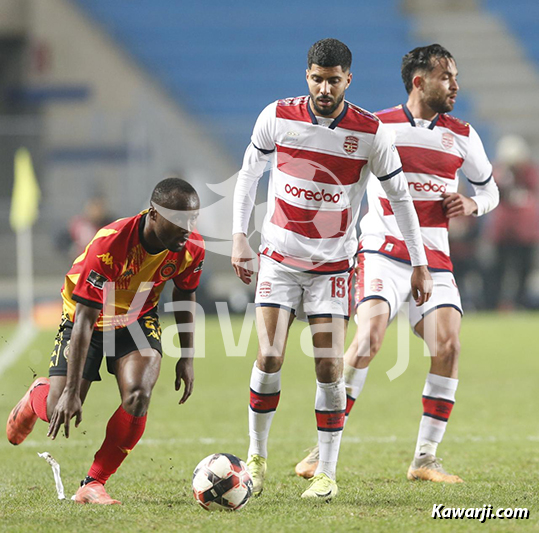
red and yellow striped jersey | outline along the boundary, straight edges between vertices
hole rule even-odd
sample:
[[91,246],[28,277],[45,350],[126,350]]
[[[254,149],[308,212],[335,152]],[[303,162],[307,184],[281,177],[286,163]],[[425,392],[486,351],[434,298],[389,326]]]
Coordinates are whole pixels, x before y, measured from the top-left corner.
[[124,327],[135,321],[141,316],[157,306],[162,291],[167,280],[172,279],[178,288],[186,292],[194,291],[198,286],[203,265],[205,252],[203,239],[198,232],[193,231],[183,249],[178,252],[172,252],[166,249],[156,254],[149,253],[144,247],[141,241],[141,236],[147,211],[143,211],[136,216],[120,219],[100,229],[81,255],[76,258],[66,277],[61,293],[63,300],[63,311],[69,320],[74,321],[77,302],[102,310],[94,328],[99,330]]

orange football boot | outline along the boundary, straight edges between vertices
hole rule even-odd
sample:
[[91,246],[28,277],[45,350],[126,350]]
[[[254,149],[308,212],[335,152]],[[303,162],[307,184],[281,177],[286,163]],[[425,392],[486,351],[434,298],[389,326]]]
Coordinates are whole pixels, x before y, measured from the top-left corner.
[[99,482],[94,480],[81,486],[77,491],[74,498],[75,502],[83,504],[97,504],[106,505],[121,504],[121,502],[110,497],[106,491],[104,485]]
[[23,397],[13,409],[8,418],[6,428],[7,437],[10,443],[14,445],[18,445],[22,443],[31,432],[38,418],[31,407],[30,394],[36,387],[49,384],[49,379],[41,377],[35,380]]
[[447,473],[441,465],[441,460],[433,455],[429,454],[426,454],[420,457],[415,457],[407,472],[407,479],[412,481],[415,480],[419,480],[450,483],[463,483],[463,480],[459,476]]
[[308,450],[308,455],[301,461],[296,465],[295,470],[295,474],[306,479],[310,479],[314,477],[319,461],[319,449],[318,444]]

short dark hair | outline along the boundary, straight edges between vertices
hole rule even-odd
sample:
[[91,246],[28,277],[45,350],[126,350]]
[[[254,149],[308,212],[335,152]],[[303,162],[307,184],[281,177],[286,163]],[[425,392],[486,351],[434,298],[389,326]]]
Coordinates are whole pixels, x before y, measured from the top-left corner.
[[312,45],[309,50],[307,58],[308,68],[310,69],[313,63],[323,67],[334,67],[341,66],[342,70],[346,71],[350,69],[352,61],[352,54],[348,47],[343,43],[336,39],[331,38],[327,38],[318,41]]
[[170,209],[179,209],[178,202],[187,202],[189,197],[194,195],[198,198],[198,194],[192,185],[186,181],[178,177],[170,177],[163,180],[156,185],[151,196],[151,202],[163,207]]
[[411,93],[413,86],[413,78],[417,70],[429,72],[435,68],[436,64],[435,59],[442,59],[455,60],[450,52],[442,46],[438,44],[432,44],[427,46],[417,47],[405,55],[402,60],[401,72],[401,76],[408,94]]

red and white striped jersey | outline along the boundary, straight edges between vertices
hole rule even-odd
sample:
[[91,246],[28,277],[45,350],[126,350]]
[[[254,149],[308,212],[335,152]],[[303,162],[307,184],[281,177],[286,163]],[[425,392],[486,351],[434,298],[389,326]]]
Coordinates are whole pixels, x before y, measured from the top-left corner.
[[[352,264],[357,248],[356,226],[362,198],[371,172],[381,180],[388,180],[401,172],[401,162],[391,139],[391,132],[372,114],[346,101],[342,113],[336,118],[315,117],[310,107],[308,95],[276,101],[266,107],[257,120],[251,139],[251,148],[247,149],[242,173],[255,163],[260,153],[269,154],[272,167],[268,188],[268,205],[261,231],[262,239],[261,252],[277,260],[312,271],[325,272],[347,270]],[[246,222],[235,213],[234,232],[246,232]]]
[[[494,207],[497,202],[487,201],[481,195],[486,190],[490,195],[492,187],[497,195],[497,189],[492,179],[492,168],[477,132],[468,124],[446,114],[438,115],[432,122],[414,118],[404,104],[375,113],[385,125],[395,132],[395,141],[418,216],[429,267],[433,270],[452,270],[448,234],[449,221],[442,207],[442,194],[458,192],[458,170],[462,170],[472,185],[477,195],[472,197],[478,205],[478,216],[483,214]],[[380,253],[399,261],[410,262],[409,255],[386,194],[376,180],[370,180],[367,189],[369,210],[361,222],[360,251]]]

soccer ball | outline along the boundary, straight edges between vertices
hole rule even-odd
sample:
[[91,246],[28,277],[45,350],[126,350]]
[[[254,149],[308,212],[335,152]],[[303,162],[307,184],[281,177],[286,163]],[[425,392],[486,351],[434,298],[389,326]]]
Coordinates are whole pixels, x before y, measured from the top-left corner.
[[252,494],[253,481],[245,463],[234,455],[225,453],[217,453],[204,458],[196,467],[193,474],[193,493],[196,501],[206,510],[238,510],[245,506]]

